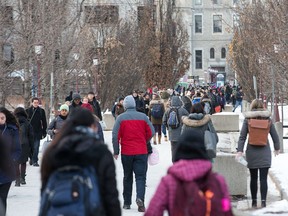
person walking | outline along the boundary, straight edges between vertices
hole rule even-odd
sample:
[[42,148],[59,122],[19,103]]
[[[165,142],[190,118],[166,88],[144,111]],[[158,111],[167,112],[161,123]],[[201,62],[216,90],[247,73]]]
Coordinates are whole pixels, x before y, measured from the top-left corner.
[[238,106],[239,106],[241,107],[241,111],[242,113],[242,103],[244,95],[244,94],[241,86],[240,88],[237,92],[235,98],[236,96],[236,101],[233,111],[234,113]]
[[[257,207],[257,193],[258,171],[260,174],[260,182],[261,204],[262,207],[266,207],[266,201],[268,188],[267,179],[268,171],[271,166],[271,153],[270,144],[268,140],[268,135],[270,132],[274,145],[274,151],[275,155],[279,154],[280,147],[278,135],[274,125],[271,121],[271,113],[264,109],[263,102],[258,99],[254,99],[251,103],[251,111],[243,113],[245,118],[242,127],[239,138],[236,159],[238,159],[242,157],[247,136],[249,133],[249,137],[246,152],[246,159],[248,163],[247,166],[250,172],[250,188],[252,199],[252,207],[255,208]],[[266,134],[262,132],[253,133],[251,126],[254,120],[258,120],[258,123],[262,123],[261,127],[262,129],[267,128]],[[255,139],[256,137],[256,143],[254,139]]]
[[150,111],[149,107],[151,99],[150,101],[150,95],[147,93],[145,93],[143,97],[144,98],[143,101],[144,99],[145,109],[145,113],[148,117],[149,109]]
[[11,112],[4,107],[0,107],[0,131],[2,140],[0,140],[0,153],[1,157],[0,158],[1,162],[0,166],[4,169],[0,169],[0,198],[4,208],[4,212],[6,212],[8,191],[9,192],[12,181],[16,180],[15,174],[15,170],[16,164],[19,159],[21,154],[21,150],[19,134],[19,126],[15,117]]
[[52,139],[53,139],[58,132],[59,134],[60,129],[64,126],[63,125],[67,118],[69,113],[69,106],[66,104],[62,104],[60,107],[60,114],[51,121],[47,129],[48,136],[49,134]]
[[82,105],[81,98],[80,94],[76,93],[75,92],[72,96],[72,101],[70,106],[69,107],[69,116],[72,116],[75,110],[78,110],[81,106]]
[[16,166],[16,179],[15,186],[18,186],[26,184],[26,178],[25,180],[26,174],[26,164],[28,160],[29,156],[33,155],[34,136],[32,127],[28,120],[28,116],[24,108],[20,107],[18,107],[14,110],[14,114],[20,125],[20,136],[21,150],[21,155]]
[[[165,111],[166,113],[166,111],[170,106],[170,94],[166,91],[168,90],[162,90],[164,91],[160,92],[160,95],[164,105]],[[167,142],[168,140],[166,126],[163,122],[163,121],[162,119],[162,124],[161,129],[164,136],[164,141]]]
[[124,202],[123,209],[130,209],[132,193],[133,177],[133,173],[134,171],[136,182],[136,203],[138,206],[138,212],[145,212],[145,189],[146,181],[147,165],[148,153],[152,153],[150,142],[150,140],[154,134],[154,130],[151,123],[145,114],[140,112],[136,111],[136,104],[134,99],[132,95],[130,95],[125,97],[123,104],[125,112],[119,116],[117,118],[112,131],[112,140],[114,153],[114,157],[117,161],[120,151],[119,145],[121,145],[121,160],[124,173],[123,184],[123,194]]
[[123,105],[124,99],[123,97],[119,97],[117,100],[117,101],[114,105],[111,112],[115,120],[116,120],[117,116],[118,116],[124,112],[124,108]]
[[139,90],[134,90],[132,94],[133,97],[135,101],[136,105],[136,110],[139,112],[145,113],[145,104],[143,98],[139,96],[138,91]]
[[[169,108],[166,111],[163,116],[163,122],[166,126],[168,129],[169,140],[171,144],[172,162],[176,161],[175,160],[175,154],[177,146],[178,140],[179,140],[182,128],[182,116],[186,116],[190,114],[188,112],[184,107],[183,109],[183,104],[179,97],[180,96],[172,96],[171,100],[171,104]],[[175,120],[178,122],[177,127],[175,124],[174,128],[171,124],[170,126],[170,118],[172,121],[172,112],[176,113],[176,115],[173,115],[177,118]]]
[[[102,205],[104,211],[103,215],[110,216],[121,216],[121,211],[116,182],[115,164],[114,163],[112,154],[104,143],[98,139],[97,132],[97,127],[95,123],[96,120],[91,112],[85,109],[77,109],[72,117],[67,119],[61,130],[60,134],[54,138],[46,150],[44,154],[41,166],[41,194],[43,194],[50,176],[58,169],[67,166],[79,166],[84,167],[91,166],[94,168],[97,175]],[[72,216],[76,212],[70,212]],[[70,194],[66,196],[71,196]]]
[[183,125],[181,134],[186,133],[184,132],[198,131],[204,138],[205,141],[205,131],[208,130],[212,133],[216,135],[216,136],[212,138],[215,138],[215,143],[218,143],[218,136],[211,120],[210,115],[205,113],[204,109],[201,103],[197,103],[192,106],[191,113],[189,116],[183,116],[182,119]]
[[40,107],[39,104],[39,100],[37,97],[33,97],[31,101],[32,103],[31,107],[26,110],[26,111],[28,115],[29,122],[32,126],[33,127],[34,139],[34,143],[33,154],[31,164],[32,165],[36,167],[39,167],[38,158],[40,144],[40,140],[46,137],[47,124],[45,110]]
[[155,145],[157,144],[156,137],[156,132],[158,135],[158,144],[161,144],[161,132],[162,120],[165,110],[164,104],[161,100],[160,96],[157,94],[153,94],[152,99],[150,102],[148,115],[151,122],[153,126],[155,131],[155,135],[153,137],[153,144]]
[[210,161],[205,147],[203,135],[198,131],[195,130],[191,131],[185,131],[181,136],[176,150],[174,163],[168,170],[167,175],[162,178],[152,198],[145,214],[145,216],[163,216],[166,209],[169,215],[191,215],[191,211],[195,215],[223,215],[232,216],[231,203],[227,185],[223,176],[212,172],[212,165]]
[[101,122],[102,120],[102,115],[100,105],[98,101],[95,96],[94,92],[90,91],[92,92],[89,92],[87,96],[88,98],[88,103],[92,106],[94,113],[100,120]]
[[[81,107],[87,109],[91,112],[94,113],[94,111],[93,107],[89,102],[88,97],[84,96],[83,98]],[[98,115],[97,117],[99,118]]]

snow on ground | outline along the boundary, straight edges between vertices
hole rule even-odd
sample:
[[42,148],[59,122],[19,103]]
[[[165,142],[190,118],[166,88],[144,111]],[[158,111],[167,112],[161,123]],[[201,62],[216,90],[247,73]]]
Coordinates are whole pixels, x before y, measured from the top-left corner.
[[[27,185],[21,185],[21,187],[14,187],[14,181],[12,184],[11,189],[8,196],[7,216],[35,216],[38,214],[40,198],[40,168],[27,165]],[[160,158],[160,163],[154,166],[149,166],[147,176],[146,198],[145,203],[147,207],[154,193],[162,176],[166,174],[168,167],[172,164],[171,159],[171,155],[170,144],[163,141],[161,145],[153,145],[153,147],[157,148],[159,152]],[[122,194],[123,188],[123,171],[120,157],[118,160],[115,160],[116,167],[116,171],[117,185],[119,193],[119,197],[122,208],[123,202]],[[122,215],[127,216],[143,215],[143,213],[139,213],[137,206],[135,202],[136,199],[135,194],[136,196],[135,180],[133,186],[132,204],[130,210],[123,210]],[[111,131],[105,131],[104,134],[106,143],[108,144],[110,150],[112,150],[112,135]]]
[[[8,201],[7,216],[35,216],[38,214],[40,198],[40,170],[38,167],[34,167],[27,165],[27,185],[19,187],[14,187],[14,181],[8,196]],[[162,176],[166,174],[168,167],[172,165],[171,160],[171,152],[169,143],[163,141],[161,145],[152,146],[159,150],[160,158],[160,163],[157,165],[148,167],[147,179],[146,196],[145,203],[147,207],[155,191]],[[288,156],[287,152],[288,148],[287,143],[285,139],[284,148],[286,153],[273,158],[272,167],[270,172],[276,179],[283,190],[288,194],[288,173],[285,164],[288,164]],[[288,215],[288,204],[287,200],[278,201],[275,198],[275,202],[273,202],[264,209],[246,211],[235,214],[238,215],[274,215],[277,213],[281,215]],[[123,200],[122,195],[123,187],[122,183],[123,179],[123,171],[121,163],[121,157],[115,162],[116,166],[117,184],[118,184],[119,198],[121,202],[121,207],[123,204]],[[123,210],[123,215],[126,216],[144,215],[137,211],[137,205],[133,202],[131,206],[131,210]],[[273,183],[269,180],[269,189],[268,193],[273,196],[277,196],[278,191],[274,188]],[[111,132],[105,131],[105,139],[110,149],[112,149],[111,138]],[[238,108],[235,112],[240,114],[240,124],[242,124],[243,116]],[[135,181],[134,184],[132,202],[136,200],[135,193]],[[288,113],[288,106],[284,106],[285,113]],[[285,123],[288,124],[288,119],[285,118]]]

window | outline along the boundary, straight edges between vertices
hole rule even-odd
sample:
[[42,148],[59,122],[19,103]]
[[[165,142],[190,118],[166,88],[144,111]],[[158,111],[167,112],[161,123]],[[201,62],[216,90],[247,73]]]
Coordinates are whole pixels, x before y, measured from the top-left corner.
[[195,0],[195,5],[202,5],[202,0]]
[[224,59],[226,58],[226,50],[227,49],[223,48],[221,50],[221,58]]
[[210,50],[210,59],[214,59],[215,57],[215,50],[216,49],[212,48]]
[[235,14],[233,16],[233,26],[234,28],[239,27],[239,21],[240,23],[239,19],[239,15]]
[[202,15],[195,15],[195,33],[202,33]]
[[212,0],[213,2],[213,4],[220,4],[221,2],[221,0]]
[[1,18],[4,25],[13,25],[13,7],[11,6],[3,6],[5,7],[1,7]]
[[213,33],[222,33],[222,15],[213,15]]
[[202,69],[202,50],[195,50],[195,68],[198,69]]
[[114,24],[118,22],[119,16],[119,10],[118,6],[108,5],[104,5],[106,6],[85,6],[84,10],[85,16],[85,22],[91,24]]
[[12,45],[8,44],[4,44],[2,48],[3,57],[2,55],[2,57],[5,64],[8,65],[12,64],[14,61],[14,54]]

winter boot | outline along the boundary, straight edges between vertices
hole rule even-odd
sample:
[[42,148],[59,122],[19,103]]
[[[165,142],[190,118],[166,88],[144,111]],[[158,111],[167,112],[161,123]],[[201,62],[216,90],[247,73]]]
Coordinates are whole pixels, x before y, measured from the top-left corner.
[[20,180],[21,185],[22,184],[26,184],[25,178],[26,174],[26,162],[25,164],[21,164],[21,175],[20,178],[21,176]]
[[254,200],[253,198],[252,203],[252,208],[257,208],[257,200]]
[[154,135],[153,138],[153,144],[156,145],[157,145],[156,139],[156,135]]
[[15,185],[15,187],[20,187],[20,178],[16,178]]
[[161,135],[158,135],[158,144],[161,144]]
[[25,178],[25,174],[24,176],[20,178],[20,183],[23,185],[27,184],[26,183]]
[[261,206],[262,208],[266,207],[266,200],[262,200],[261,202]]

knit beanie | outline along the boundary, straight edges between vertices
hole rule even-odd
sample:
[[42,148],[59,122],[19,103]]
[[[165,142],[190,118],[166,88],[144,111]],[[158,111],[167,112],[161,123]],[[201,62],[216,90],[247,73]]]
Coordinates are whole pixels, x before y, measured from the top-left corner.
[[131,95],[129,95],[125,97],[123,103],[124,108],[125,110],[129,108],[135,108],[136,106],[136,104],[133,96]]
[[73,100],[77,99],[81,99],[81,98],[80,94],[76,93],[74,93],[72,97]]
[[65,110],[67,110],[69,113],[69,106],[66,104],[62,104],[60,107],[60,111]]
[[182,159],[191,160],[196,159],[200,159],[209,160],[204,141],[204,133],[194,130],[188,130],[190,131],[185,131],[181,136],[179,140],[175,155],[175,161],[181,160]]

